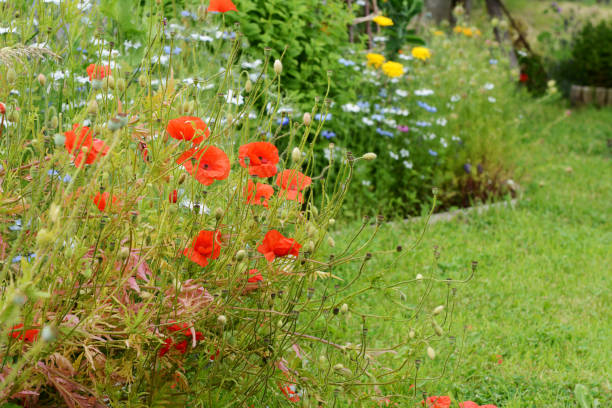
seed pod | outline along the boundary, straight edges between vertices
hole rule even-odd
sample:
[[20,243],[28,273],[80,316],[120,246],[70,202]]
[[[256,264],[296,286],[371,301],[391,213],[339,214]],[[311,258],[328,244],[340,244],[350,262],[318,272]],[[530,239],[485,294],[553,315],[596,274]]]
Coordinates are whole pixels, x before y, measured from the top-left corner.
[[377,157],[377,155],[376,154],[372,152],[368,152],[362,156],[363,159],[369,161],[375,160]]
[[342,314],[346,314],[348,312],[349,308],[347,304],[345,303],[341,306],[340,310]]
[[239,250],[236,254],[236,260],[239,262],[243,261],[246,258],[247,254],[245,250]]
[[303,122],[305,126],[310,126],[312,119],[311,115],[309,112],[305,112],[303,116]]
[[330,226],[333,226],[335,224],[335,220],[334,218],[330,218],[328,222]]
[[444,334],[443,330],[435,320],[432,320],[432,326],[435,332],[438,336],[442,336]]
[[295,162],[299,162],[302,156],[300,149],[297,147],[296,147],[292,150],[291,157],[294,163]]
[[118,78],[116,82],[116,87],[118,91],[123,92],[125,91],[127,84],[125,79],[123,78]]
[[50,343],[56,340],[58,336],[58,331],[56,327],[55,326],[45,325],[42,330],[41,332],[41,336],[42,340],[48,343]]
[[428,346],[427,349],[427,354],[430,359],[435,359],[436,355],[436,353],[434,349],[430,346]]
[[56,146],[61,146],[65,144],[65,136],[62,134],[58,133],[54,135],[54,142]]
[[225,315],[219,315],[217,319],[218,323],[222,326],[223,326],[227,323],[227,319]]
[[17,80],[17,74],[15,70],[12,67],[7,70],[6,78],[7,80],[10,84],[14,84]]
[[408,332],[409,338],[414,339],[416,334],[414,330],[415,329],[410,329],[409,334]]
[[245,84],[245,91],[246,93],[250,93],[252,91],[253,85],[251,80],[249,79],[248,79]]
[[95,116],[97,115],[99,111],[99,107],[97,102],[96,99],[91,99],[87,104],[87,113],[90,115]]
[[129,257],[130,253],[129,248],[125,247],[122,247],[119,252],[119,255],[120,259],[126,259]]
[[141,75],[138,79],[139,86],[142,88],[144,88],[148,85],[147,81],[147,77],[143,75]]
[[184,183],[186,179],[186,175],[187,174],[183,173],[179,176],[178,180],[178,184],[180,185]]
[[50,129],[55,129],[58,127],[59,123],[57,115],[54,115],[50,120],[48,124],[48,125]]
[[39,82],[40,86],[44,87],[46,84],[47,80],[45,75],[41,73],[40,73],[37,78],[38,82]]
[[441,305],[437,307],[432,311],[433,316],[434,315],[437,315],[441,313],[444,309],[444,307],[445,306]]
[[333,248],[334,246],[335,248],[335,243],[334,239],[330,236],[329,238],[328,236],[328,245]]
[[416,276],[416,280],[419,281],[423,279],[423,275],[421,274],[417,274]]

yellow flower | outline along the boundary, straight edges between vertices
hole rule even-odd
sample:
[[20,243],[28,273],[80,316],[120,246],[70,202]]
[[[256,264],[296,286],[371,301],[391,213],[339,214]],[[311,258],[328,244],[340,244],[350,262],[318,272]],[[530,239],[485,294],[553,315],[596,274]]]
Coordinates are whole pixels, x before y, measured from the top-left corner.
[[413,57],[424,61],[430,58],[431,54],[430,50],[425,47],[419,47],[414,47],[411,52]]
[[444,36],[444,32],[440,30],[437,30],[433,32],[434,36]]
[[402,75],[404,71],[403,65],[399,63],[390,61],[383,64],[382,67],[384,74],[392,78],[398,77]]
[[380,26],[391,26],[393,25],[393,21],[390,18],[382,16],[375,16],[377,17],[373,18],[373,21]]
[[456,33],[461,33],[463,29],[461,26],[455,26],[453,30]]
[[478,29],[476,29],[474,33],[476,36],[480,36],[481,35],[481,31]]
[[368,62],[367,63],[368,66],[372,65],[376,68],[380,68],[383,63],[384,63],[385,59],[383,55],[374,53],[368,53],[366,56]]
[[463,34],[468,37],[472,37],[473,33],[472,29],[465,27],[467,28],[463,28],[462,31]]

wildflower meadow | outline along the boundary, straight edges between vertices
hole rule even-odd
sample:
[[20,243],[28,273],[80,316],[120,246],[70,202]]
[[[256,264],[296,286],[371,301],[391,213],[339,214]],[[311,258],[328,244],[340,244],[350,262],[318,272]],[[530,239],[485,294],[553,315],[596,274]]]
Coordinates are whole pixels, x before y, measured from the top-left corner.
[[[0,407],[421,407],[434,408],[569,407],[592,408],[612,405],[609,302],[610,188],[610,111],[606,104],[609,64],[580,50],[598,35],[603,56],[610,48],[607,26],[584,12],[571,20],[581,39],[556,43],[549,33],[565,15],[558,9],[516,1],[448,2],[445,19],[429,3],[418,0],[21,0],[0,0]],[[573,61],[592,58],[585,75]],[[536,11],[544,16],[537,25],[526,17]],[[566,99],[580,86],[580,103]],[[537,45],[528,29],[540,31]]]

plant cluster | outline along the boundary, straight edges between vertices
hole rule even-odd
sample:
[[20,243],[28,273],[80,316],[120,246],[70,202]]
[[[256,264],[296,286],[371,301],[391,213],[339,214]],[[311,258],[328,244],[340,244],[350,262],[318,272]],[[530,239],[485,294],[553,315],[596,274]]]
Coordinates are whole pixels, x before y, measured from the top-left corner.
[[[371,231],[369,220],[340,248],[330,234],[355,174],[377,155],[371,152],[355,155],[330,148],[325,171],[313,173],[330,102],[316,103],[295,122],[283,111],[282,82],[289,68],[265,53],[256,76],[245,67],[242,34],[222,24],[228,13],[244,13],[229,0],[213,0],[205,13],[186,10],[168,16],[149,3],[149,12],[133,13],[134,23],[145,32],[142,42],[117,31],[119,24],[91,2],[38,2],[35,10],[16,3],[1,3],[2,61],[0,80],[0,203],[0,402],[22,406],[104,407],[109,406],[237,406],[300,404],[304,406],[383,403],[395,384],[411,381],[415,393],[393,398],[411,404],[421,401],[420,388],[444,374],[429,371],[427,361],[455,351],[449,332],[459,282],[426,274],[393,282],[383,281],[382,274],[396,265],[396,259],[373,273],[367,266],[377,255],[354,241]],[[356,301],[363,296],[377,296],[392,309],[400,306],[407,335],[386,345],[376,334],[389,324],[388,316],[373,316]],[[402,256],[411,251],[408,245],[381,251]],[[338,274],[340,265],[353,271],[350,278]],[[373,224],[375,234],[384,218],[378,216]]]

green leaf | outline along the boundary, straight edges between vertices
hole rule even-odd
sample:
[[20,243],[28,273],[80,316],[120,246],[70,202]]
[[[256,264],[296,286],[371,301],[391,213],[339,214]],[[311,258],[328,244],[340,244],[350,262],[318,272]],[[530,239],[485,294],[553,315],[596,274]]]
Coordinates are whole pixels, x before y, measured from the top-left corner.
[[574,391],[574,394],[577,402],[581,408],[591,408],[589,391],[588,391],[587,387],[581,384],[576,384]]

